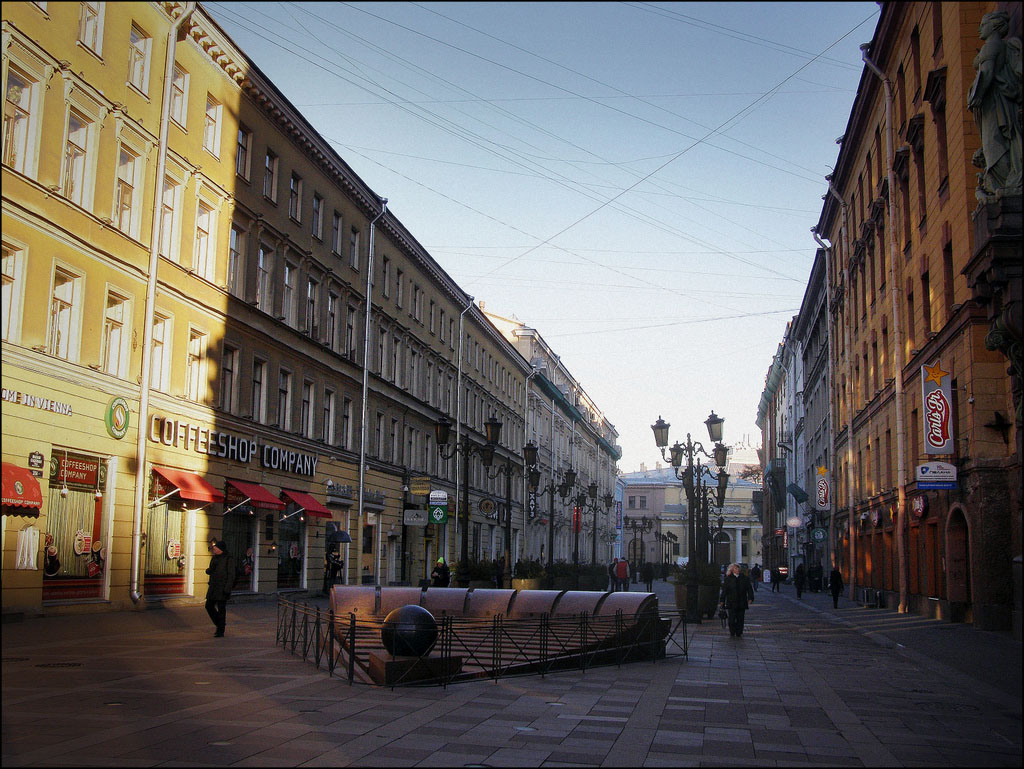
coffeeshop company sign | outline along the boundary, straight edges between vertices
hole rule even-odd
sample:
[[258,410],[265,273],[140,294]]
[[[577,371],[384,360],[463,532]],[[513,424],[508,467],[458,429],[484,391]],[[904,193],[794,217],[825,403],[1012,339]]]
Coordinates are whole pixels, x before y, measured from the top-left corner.
[[931,365],[925,365],[921,367],[923,415],[923,433],[925,453],[931,455],[954,453],[954,440],[952,418],[952,401],[951,372],[943,370],[941,360],[937,360]]
[[317,455],[293,450],[268,443],[260,443],[253,438],[215,430],[157,414],[150,419],[148,437],[151,442],[246,464],[256,461],[265,469],[279,470],[293,474],[312,477],[316,475]]

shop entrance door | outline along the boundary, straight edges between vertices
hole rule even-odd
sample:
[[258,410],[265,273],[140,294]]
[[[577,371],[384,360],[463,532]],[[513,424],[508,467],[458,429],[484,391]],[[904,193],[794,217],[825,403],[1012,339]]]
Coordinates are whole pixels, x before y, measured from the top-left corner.
[[962,512],[958,509],[951,513],[947,529],[947,597],[950,602],[970,603],[970,578],[967,525]]
[[146,518],[144,551],[145,555],[145,593],[147,597],[159,597],[184,594],[186,590],[185,568],[189,547],[185,534],[186,514],[179,500],[159,502],[148,509]]
[[223,522],[223,537],[228,552],[234,560],[236,575],[233,592],[252,592],[256,590],[255,583],[256,578],[255,569],[256,534],[257,523],[254,516],[247,512],[233,513],[225,514]]
[[299,520],[298,514],[291,514],[283,519],[279,524],[277,553],[278,557],[278,579],[277,584],[278,590],[299,589],[304,586],[305,558],[305,523]]

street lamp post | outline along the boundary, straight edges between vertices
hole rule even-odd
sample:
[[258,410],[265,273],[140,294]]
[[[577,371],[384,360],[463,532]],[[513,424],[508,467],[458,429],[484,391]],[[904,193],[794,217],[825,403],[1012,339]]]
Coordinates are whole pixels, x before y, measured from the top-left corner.
[[553,554],[555,522],[554,498],[556,491],[564,504],[575,483],[577,473],[570,467],[564,472],[562,483],[556,483],[554,477],[544,486],[540,485],[541,473],[537,466],[538,448],[531,440],[524,448],[523,452],[527,475],[529,489],[532,494],[549,494],[547,574],[550,581],[553,568]]
[[458,443],[449,445],[451,434],[451,422],[443,416],[435,423],[435,436],[440,456],[446,460],[458,454],[463,455],[463,479],[461,511],[462,515],[461,546],[462,550],[459,565],[459,581],[467,580],[469,560],[469,461],[473,453],[482,456],[489,452],[493,457],[494,445],[490,440],[490,434],[486,444],[476,444],[465,434]]
[[485,473],[489,479],[494,479],[503,474],[506,480],[505,529],[504,557],[505,563],[503,579],[506,586],[511,587],[512,571],[511,555],[512,521],[511,509],[512,503],[512,475],[519,470],[518,464],[513,461],[512,457],[506,458],[503,464],[495,465],[493,472],[490,471],[494,456],[494,449],[498,444],[503,423],[492,415],[485,424],[487,439],[487,444],[480,453],[482,463],[485,469]]
[[[709,417],[705,422],[710,440],[715,444],[712,452],[707,451],[701,443],[692,441],[688,432],[685,445],[677,441],[669,450],[670,461],[677,478],[682,480],[687,497],[687,505],[689,521],[689,551],[687,605],[686,610],[688,621],[700,623],[700,614],[698,606],[698,592],[699,582],[696,559],[698,554],[697,541],[697,522],[696,487],[700,482],[695,476],[694,456],[698,453],[713,459],[718,466],[724,470],[728,455],[728,448],[721,443],[724,420],[712,411]],[[660,416],[652,428],[657,446],[661,451],[663,458],[667,459],[665,450],[667,446],[670,424],[664,422]],[[681,467],[684,456],[686,460],[686,468]]]
[[[638,531],[640,538],[640,566],[645,561],[644,542],[644,533],[650,531],[653,527],[653,522],[650,518],[644,517],[639,519],[626,516],[623,519],[623,530],[628,529],[633,532],[633,540],[634,542]],[[637,580],[637,565],[635,560],[632,569],[635,584]]]

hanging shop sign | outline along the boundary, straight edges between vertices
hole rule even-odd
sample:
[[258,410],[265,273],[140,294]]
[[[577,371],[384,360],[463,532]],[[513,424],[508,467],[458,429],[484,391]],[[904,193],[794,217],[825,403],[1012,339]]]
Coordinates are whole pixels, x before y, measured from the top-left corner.
[[871,509],[869,517],[872,525],[876,527],[880,525],[881,521],[881,511],[877,508],[876,508],[872,510]]
[[121,397],[115,397],[109,403],[104,415],[104,421],[108,434],[118,440],[123,439],[127,433],[129,426],[130,409],[127,401]]
[[409,483],[409,494],[420,496],[425,496],[430,494],[430,486],[431,478],[428,476],[415,476],[410,478]]
[[71,405],[44,397],[8,388],[2,388],[2,401],[15,403],[33,408],[37,408],[66,416],[73,416],[73,410]]
[[911,499],[911,508],[915,518],[920,518],[924,516],[927,511],[927,497],[923,495],[917,495]]
[[816,528],[811,531],[813,541],[817,543],[822,543],[826,540],[827,536],[827,531],[822,528]]
[[428,514],[429,522],[435,524],[446,524],[448,519],[448,497],[447,492],[440,490],[430,491],[428,507]]
[[295,451],[271,444],[262,444],[251,438],[213,430],[197,425],[154,414],[151,419],[148,438],[151,442],[247,464],[257,458],[261,466],[266,469],[281,470],[298,475],[315,476],[318,458],[316,454]]
[[407,526],[421,526],[425,527],[428,523],[428,517],[427,510],[421,505],[410,505],[404,508],[403,523]]
[[105,484],[105,467],[98,458],[71,454],[54,452],[51,456],[49,465],[49,483],[68,483],[99,488]]
[[826,510],[830,508],[831,499],[830,477],[826,466],[818,466],[816,474],[815,495],[815,509],[820,510]]
[[919,489],[943,490],[955,490],[957,486],[958,471],[954,464],[936,461],[918,465],[916,469],[916,481]]
[[32,475],[37,478],[42,478],[42,469],[45,464],[45,460],[44,456],[41,452],[35,451],[28,454],[28,467]]
[[922,390],[922,399],[924,411],[923,425],[925,453],[930,455],[941,454],[952,454],[954,451],[951,401],[952,403],[951,373],[942,369],[941,360],[936,360],[931,366],[925,365],[921,367]]

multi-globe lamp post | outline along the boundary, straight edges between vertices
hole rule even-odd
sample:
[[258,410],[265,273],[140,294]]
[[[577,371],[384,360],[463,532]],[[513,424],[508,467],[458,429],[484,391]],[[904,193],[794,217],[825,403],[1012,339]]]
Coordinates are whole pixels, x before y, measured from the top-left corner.
[[[723,425],[724,420],[712,411],[705,423],[710,441],[715,445],[710,453],[700,442],[693,441],[689,432],[683,445],[677,441],[670,449],[666,457],[670,424],[659,418],[652,427],[656,444],[665,460],[670,461],[677,478],[682,481],[686,493],[689,524],[689,559],[687,567],[687,600],[686,613],[688,621],[700,623],[700,612],[698,606],[698,592],[699,580],[697,566],[698,556],[706,564],[706,547],[700,548],[697,541],[698,533],[697,518],[700,514],[697,503],[697,492],[703,485],[703,470],[698,462],[695,467],[694,457],[700,454],[712,459],[720,469],[719,482],[721,488],[721,479],[728,456],[728,447],[722,444]],[[720,494],[724,499],[724,488]],[[684,457],[687,463],[683,468]]]
[[498,444],[503,423],[493,415],[485,423],[487,443],[480,452],[482,463],[485,469],[485,473],[490,480],[504,474],[506,483],[505,506],[504,567],[503,582],[505,586],[511,587],[513,568],[511,561],[512,519],[512,480],[513,474],[519,471],[519,466],[510,455],[503,463],[495,466],[493,472],[489,469],[493,466],[494,450]]
[[523,453],[526,468],[528,488],[532,494],[549,494],[547,561],[548,580],[552,578],[555,521],[554,496],[558,494],[564,505],[575,484],[576,478],[576,473],[571,467],[566,470],[560,483],[556,483],[554,476],[546,485],[541,486],[541,471],[537,468],[538,447],[531,441],[524,446]]
[[638,564],[635,554],[635,548],[631,547],[634,556],[631,568],[634,583],[637,582],[637,572],[639,568],[645,560],[644,534],[652,530],[654,523],[652,519],[645,517],[639,518],[624,516],[623,521],[623,531],[629,530],[633,533],[631,543],[636,541],[636,537],[639,533],[640,541],[640,545],[639,550],[640,552]]
[[[598,503],[599,485],[595,482],[591,482],[585,492],[581,492],[576,496],[573,514],[574,542],[574,563],[576,587],[579,588],[579,535],[583,525],[582,519],[584,514],[588,512],[592,513],[592,543],[591,564],[597,564],[598,516],[600,509]],[[614,502],[614,497],[610,494],[605,494],[602,499],[605,511],[609,511]]]

